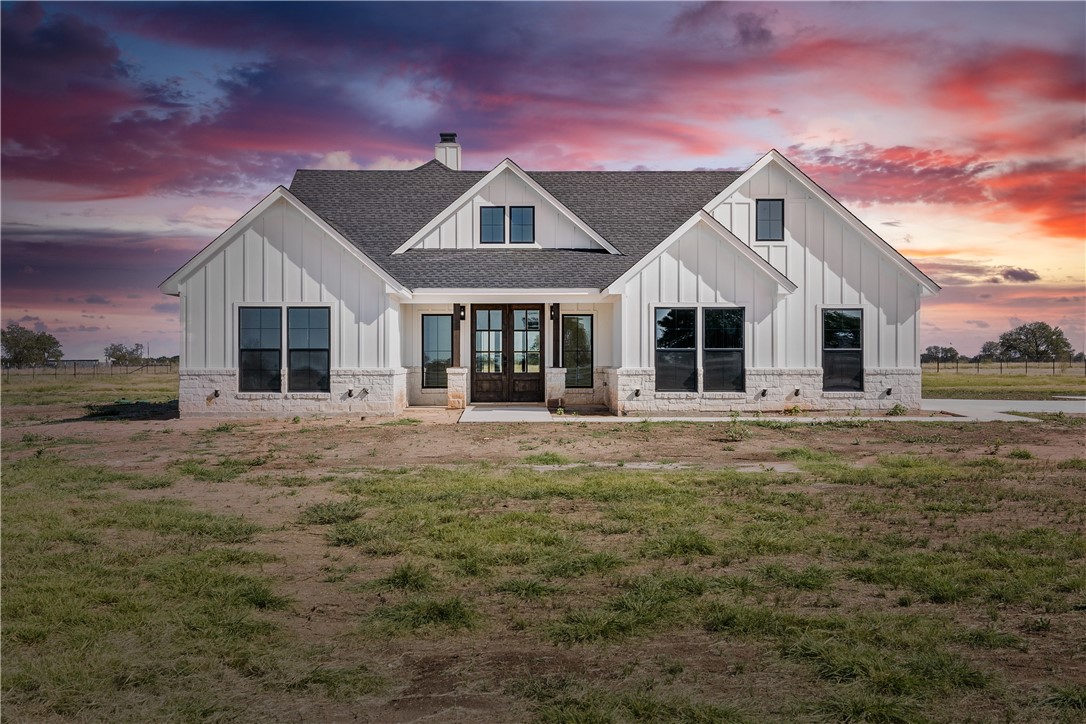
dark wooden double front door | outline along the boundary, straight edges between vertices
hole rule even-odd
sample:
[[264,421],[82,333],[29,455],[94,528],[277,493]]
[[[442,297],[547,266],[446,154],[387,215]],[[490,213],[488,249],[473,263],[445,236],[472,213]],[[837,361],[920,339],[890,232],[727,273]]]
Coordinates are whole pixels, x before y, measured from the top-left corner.
[[544,342],[543,305],[471,305],[472,337],[471,361],[473,402],[541,402],[544,398],[545,387],[543,366]]

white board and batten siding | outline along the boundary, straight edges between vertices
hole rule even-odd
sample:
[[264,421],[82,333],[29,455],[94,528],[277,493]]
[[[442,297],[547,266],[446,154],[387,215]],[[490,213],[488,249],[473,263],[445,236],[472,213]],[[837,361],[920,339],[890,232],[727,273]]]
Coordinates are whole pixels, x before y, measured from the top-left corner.
[[[800,287],[797,291],[781,299],[775,351],[771,361],[764,358],[765,341],[759,334],[753,342],[757,344],[755,366],[771,366],[812,368],[821,366],[821,310],[825,307],[851,307],[864,309],[865,368],[900,368],[918,366],[917,337],[921,287],[894,262],[841,218],[839,214],[776,163],[769,163],[718,205],[707,210],[729,230]],[[760,242],[755,239],[756,203],[757,199],[784,199],[785,240],[777,242]]]
[[[599,248],[598,244],[563,213],[515,174],[505,170],[484,186],[470,199],[463,203],[444,219],[428,234],[412,247],[416,249],[524,248],[581,249]],[[480,244],[480,208],[489,206],[505,207],[505,231],[507,240],[509,233],[509,206],[532,206],[535,210],[535,244]]]
[[[621,301],[623,367],[652,367],[654,363],[655,339],[655,307],[744,307],[745,311],[747,367],[772,367],[776,347],[774,309],[777,302],[777,284],[720,239],[719,234],[698,223],[627,281]],[[699,339],[701,323],[699,314]]]
[[363,265],[348,250],[290,204],[280,199],[237,233],[181,282],[183,340],[181,363],[183,369],[225,369],[238,367],[238,306],[293,305],[329,306],[330,310],[332,368],[349,369],[398,366],[400,349],[398,307],[385,291],[385,283]]

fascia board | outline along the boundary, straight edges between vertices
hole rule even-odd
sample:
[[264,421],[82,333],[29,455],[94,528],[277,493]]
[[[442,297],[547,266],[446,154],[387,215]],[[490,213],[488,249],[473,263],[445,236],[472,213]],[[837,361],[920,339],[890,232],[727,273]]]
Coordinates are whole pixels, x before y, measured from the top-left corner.
[[237,235],[241,231],[278,200],[282,199],[296,208],[308,219],[340,244],[354,257],[400,295],[407,298],[411,298],[411,292],[369,257],[347,240],[342,234],[314,212],[283,186],[278,186],[237,221],[159,285],[159,289],[165,294],[176,296],[180,293],[180,283]]
[[791,293],[797,290],[798,286],[779,270],[741,240],[714,217],[703,209],[697,213],[701,221],[716,231],[724,239],[741,255],[776,281],[780,287]]
[[409,250],[431,233],[445,220],[460,207],[468,202],[488,184],[504,171],[509,171],[523,181],[546,201],[551,204],[594,241],[609,252],[618,255],[619,251],[544,188],[510,159],[506,158],[394,251],[393,254],[401,254]]
[[789,293],[793,292],[799,287],[740,240],[710,214],[703,209],[698,211],[628,270],[606,288],[609,294],[622,294],[624,285],[697,224],[704,223],[724,241],[734,248],[737,252],[774,281],[780,287]]
[[776,149],[772,149],[764,155],[731,184],[707,204],[706,208],[711,209],[723,202],[756,174],[771,162],[775,162],[814,195],[833,209],[842,220],[866,239],[922,287],[923,296],[933,296],[941,290],[940,286],[922,272],[896,249],[872,230],[843,205]]
[[843,220],[872,243],[889,258],[918,283],[931,295],[937,294],[942,289],[939,285],[922,272],[896,249],[872,230],[842,204],[775,148],[769,152],[780,166],[787,170],[810,191],[834,209]]

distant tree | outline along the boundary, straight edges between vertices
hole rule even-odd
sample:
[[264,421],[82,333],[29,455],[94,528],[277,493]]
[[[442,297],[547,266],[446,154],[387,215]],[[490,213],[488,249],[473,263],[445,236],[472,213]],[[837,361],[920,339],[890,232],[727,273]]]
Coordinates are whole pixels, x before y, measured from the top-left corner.
[[999,345],[1004,358],[1012,360],[1045,361],[1053,359],[1068,360],[1074,351],[1062,330],[1058,327],[1054,328],[1044,322],[1033,322],[1022,325],[1002,334],[999,339]]
[[998,342],[996,341],[987,341],[982,345],[977,361],[984,362],[992,361],[1002,357],[1002,351]]
[[44,331],[36,332],[25,328],[15,323],[10,323],[5,330],[0,330],[5,363],[19,366],[45,363],[47,359],[60,359],[64,356],[59,341],[52,335]]
[[1086,361],[1086,353],[1080,351],[1074,355],[1071,359],[1072,362],[1082,362]]
[[961,355],[958,352],[954,347],[945,347],[933,345],[926,348],[921,357],[921,362],[954,362],[958,360]]
[[136,344],[130,347],[120,343],[112,343],[104,349],[105,356],[113,365],[133,365],[142,364],[144,348],[142,344]]

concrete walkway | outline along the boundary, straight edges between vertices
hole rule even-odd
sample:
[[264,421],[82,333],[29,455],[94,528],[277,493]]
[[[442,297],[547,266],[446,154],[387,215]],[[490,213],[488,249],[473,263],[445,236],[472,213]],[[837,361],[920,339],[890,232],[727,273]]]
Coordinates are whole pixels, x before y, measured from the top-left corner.
[[552,422],[552,416],[545,404],[474,404],[467,407],[459,419],[460,423],[481,422]]
[[847,420],[899,422],[940,422],[961,421],[980,422],[995,421],[1030,422],[1031,418],[1007,414],[1011,411],[1077,414],[1086,414],[1086,399],[1040,401],[1028,400],[984,400],[926,399],[920,403],[924,416],[909,416],[889,417],[883,413],[861,416],[747,416],[733,417],[729,415],[703,416],[627,416],[623,417],[608,415],[552,415],[543,404],[481,404],[469,405],[458,419],[460,423],[483,422],[559,422],[563,421],[592,422],[727,422],[737,419],[742,421],[769,420],[808,424]]

